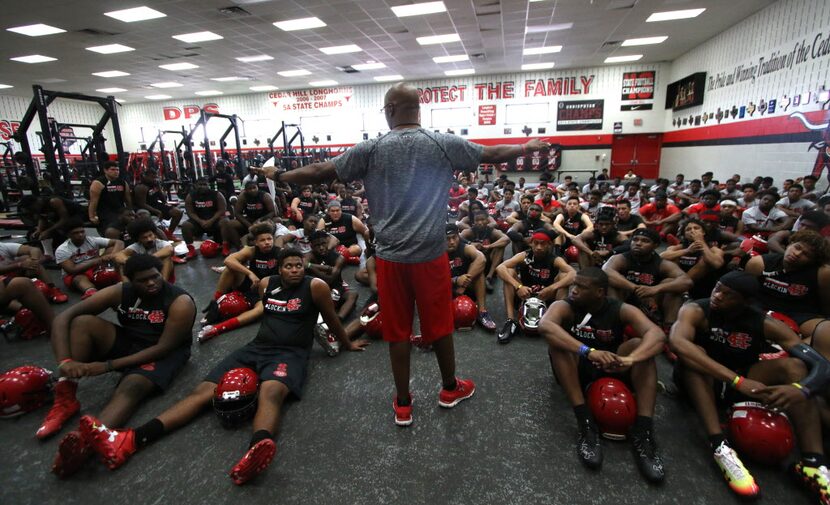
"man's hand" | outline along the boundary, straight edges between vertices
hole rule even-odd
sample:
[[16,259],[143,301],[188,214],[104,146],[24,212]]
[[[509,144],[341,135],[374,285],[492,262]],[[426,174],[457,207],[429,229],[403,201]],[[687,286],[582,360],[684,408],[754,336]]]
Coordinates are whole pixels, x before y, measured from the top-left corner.
[[364,351],[366,346],[370,345],[370,341],[366,339],[361,338],[350,342],[347,350],[353,352]]
[[656,286],[638,286],[633,290],[636,296],[641,299],[654,297],[658,294],[658,290]]
[[802,402],[807,400],[802,390],[792,385],[780,385],[778,386],[769,386],[763,388],[758,392],[764,404],[774,409],[785,410]]
[[736,388],[738,392],[743,394],[752,398],[759,399],[763,400],[763,396],[761,392],[767,389],[767,386],[762,383],[758,381],[747,378],[744,378],[740,385]]
[[457,285],[461,287],[467,288],[470,284],[472,279],[468,274],[463,274],[459,276],[458,275],[456,282]]
[[524,145],[526,151],[538,151],[542,149],[546,149],[550,147],[551,144],[545,139],[533,139],[529,141]]
[[619,356],[611,352],[595,350],[588,353],[587,359],[593,363],[599,368],[606,369],[619,364]]
[[61,376],[71,378],[79,378],[85,376],[85,368],[86,364],[81,362],[73,361],[66,361],[63,365],[59,366],[59,369]]
[[525,300],[531,296],[532,292],[530,288],[526,286],[521,286],[516,290],[516,294],[520,299]]
[[248,276],[248,278],[253,284],[255,286],[259,284],[260,280],[259,278],[255,273],[251,272]]

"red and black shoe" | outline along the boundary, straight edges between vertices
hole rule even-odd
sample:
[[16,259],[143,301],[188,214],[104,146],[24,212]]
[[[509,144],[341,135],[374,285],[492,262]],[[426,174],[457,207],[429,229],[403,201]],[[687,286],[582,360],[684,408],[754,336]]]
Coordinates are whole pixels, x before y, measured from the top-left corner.
[[73,381],[64,380],[59,382],[55,385],[54,392],[55,396],[53,404],[42,424],[36,433],[36,437],[42,440],[50,437],[59,432],[65,422],[74,416],[80,409],[80,404],[75,395],[77,390],[77,383]]
[[275,442],[271,439],[263,439],[250,448],[240,461],[234,466],[229,475],[236,485],[242,485],[255,477],[267,468],[275,456],[277,448]]
[[222,255],[226,257],[230,255],[231,254],[230,247],[230,243],[228,242],[223,242],[222,245]]
[[471,380],[460,379],[456,378],[456,387],[452,390],[448,390],[442,387],[439,394],[439,406],[446,408],[452,408],[462,401],[471,398],[475,392],[475,383]]
[[54,460],[51,471],[58,477],[62,479],[67,478],[76,473],[86,462],[92,454],[92,450],[85,440],[82,434],[77,430],[69,433],[60,441],[57,453]]
[[186,246],[187,248],[186,259],[189,260],[194,258],[198,255],[197,254],[195,247],[191,244],[187,244]]
[[64,303],[68,301],[68,296],[64,293],[57,287],[51,286],[49,290],[48,298],[50,302],[58,304]]
[[88,288],[82,295],[81,300],[84,300],[92,296],[96,293],[97,293],[97,289],[95,288]]
[[117,430],[109,429],[97,419],[85,414],[80,421],[80,430],[86,442],[99,456],[101,460],[111,471],[123,466],[137,450],[135,439],[135,433],[133,429]]

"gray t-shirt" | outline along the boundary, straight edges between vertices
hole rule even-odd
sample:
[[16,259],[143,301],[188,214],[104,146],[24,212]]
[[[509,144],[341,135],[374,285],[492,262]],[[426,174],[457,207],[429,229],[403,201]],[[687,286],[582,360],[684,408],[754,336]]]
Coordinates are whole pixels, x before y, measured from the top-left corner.
[[383,260],[404,263],[417,263],[430,261],[446,253],[445,227],[447,216],[448,194],[452,182],[453,170],[473,171],[478,167],[484,147],[454,135],[430,132],[422,128],[391,131],[382,137],[362,142],[333,159],[338,176],[344,182],[362,178],[371,211],[370,219],[376,236],[376,255]]

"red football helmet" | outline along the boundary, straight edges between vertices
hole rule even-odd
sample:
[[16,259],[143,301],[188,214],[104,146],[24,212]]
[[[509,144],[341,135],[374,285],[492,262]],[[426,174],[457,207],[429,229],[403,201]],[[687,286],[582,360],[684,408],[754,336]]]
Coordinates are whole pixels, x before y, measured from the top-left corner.
[[256,410],[258,395],[259,378],[251,368],[236,368],[230,370],[223,375],[215,390],[213,400],[213,406],[216,413],[223,425],[231,427],[252,418]]
[[218,312],[220,317],[220,321],[224,321],[237,316],[250,309],[250,305],[242,292],[236,291],[232,291],[221,296],[217,301]]
[[746,238],[740,243],[740,248],[752,256],[763,254],[768,252],[767,240],[759,235],[754,235],[750,238]]
[[43,281],[37,278],[31,278],[32,282],[35,287],[49,300],[51,296],[51,290],[49,286]]
[[212,258],[218,255],[220,249],[220,245],[216,242],[208,239],[202,242],[199,249],[202,256],[206,258]]
[[91,280],[97,289],[101,289],[116,284],[121,281],[121,277],[117,270],[112,265],[102,265],[93,271]]
[[478,309],[476,303],[469,297],[465,295],[460,295],[453,300],[453,309],[454,325],[457,331],[467,331],[471,330],[475,323],[478,313]]
[[535,297],[531,297],[524,301],[520,307],[519,314],[519,323],[523,331],[530,334],[535,334],[538,330],[539,325],[546,309],[546,303],[540,299]]
[[728,431],[730,439],[739,453],[759,462],[772,465],[778,464],[786,458],[792,450],[794,445],[794,437],[792,429],[787,417],[783,414],[771,411],[758,402],[741,402],[735,404],[732,408],[728,424]]
[[789,328],[801,337],[801,331],[799,326],[793,319],[786,315],[782,313],[770,310],[766,314],[767,316],[782,322]]
[[6,418],[15,417],[34,410],[38,408],[48,400],[51,387],[51,373],[47,370],[36,366],[26,365],[9,370],[0,376],[0,418]]
[[589,387],[587,393],[587,403],[596,421],[602,435],[607,438],[614,440],[624,440],[635,421],[637,413],[636,401],[632,393],[622,381],[609,377],[603,377],[593,382]]
[[369,338],[382,338],[382,320],[379,306],[377,303],[373,303],[364,309],[360,317],[360,322],[364,329],[364,331]]
[[336,246],[335,251],[344,258],[347,264],[352,265],[359,265],[360,261],[360,257],[351,255],[348,249],[345,245],[339,244],[341,245]]
[[565,259],[569,263],[577,263],[579,260],[579,249],[575,245],[571,245],[565,249],[564,254]]

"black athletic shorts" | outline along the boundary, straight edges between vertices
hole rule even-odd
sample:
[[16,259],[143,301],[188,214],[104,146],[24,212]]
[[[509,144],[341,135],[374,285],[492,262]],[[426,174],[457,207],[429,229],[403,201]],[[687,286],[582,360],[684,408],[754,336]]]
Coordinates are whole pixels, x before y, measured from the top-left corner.
[[233,368],[251,368],[258,374],[260,381],[276,380],[287,386],[291,394],[297,398],[301,398],[302,390],[306,376],[309,351],[294,347],[265,347],[249,343],[227,356],[208,373],[204,380],[210,382],[218,384],[225,373]]
[[[119,370],[124,377],[134,374],[144,376],[153,383],[159,390],[164,391],[169,387],[175,377],[189,360],[191,352],[190,343],[173,350],[167,356],[156,361]],[[131,355],[141,351],[152,345],[146,342],[137,340],[129,336],[128,330],[121,326],[117,326],[115,342],[104,358],[106,360],[112,360]]]
[[[744,395],[735,390],[730,383],[724,382],[713,378],[712,386],[716,402],[716,406],[720,409],[725,409],[733,405],[738,402],[749,401],[758,401],[754,399]],[[685,383],[683,371],[684,367],[680,362],[675,364],[672,374],[672,380],[680,391],[681,395],[688,396],[688,392]],[[735,369],[736,373],[745,377],[749,369]]]
[[206,233],[216,241],[219,242],[221,241],[221,232],[219,224],[221,220],[215,222],[211,228],[206,229],[204,228],[196,222],[191,220],[190,222],[193,227],[194,231],[194,238],[198,239]]

